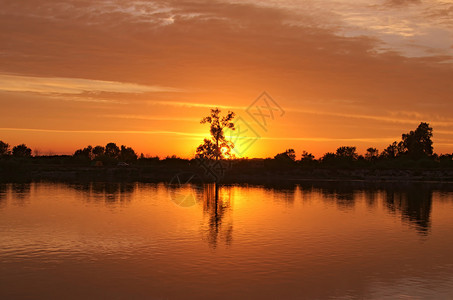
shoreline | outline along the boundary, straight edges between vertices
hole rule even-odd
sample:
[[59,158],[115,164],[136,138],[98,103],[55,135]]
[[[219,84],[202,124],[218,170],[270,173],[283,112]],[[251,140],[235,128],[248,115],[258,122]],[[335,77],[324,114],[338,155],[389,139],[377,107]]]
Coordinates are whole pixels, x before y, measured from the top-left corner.
[[[332,183],[347,182],[374,183],[434,183],[453,184],[453,169],[333,169],[317,168],[309,169],[297,168],[285,170],[245,169],[244,170],[236,168],[226,172],[225,176],[219,182],[223,184],[294,184],[318,182],[328,182]],[[213,178],[193,166],[175,167],[166,166],[148,167],[139,166],[121,167],[108,167],[54,166],[28,166],[9,172],[0,172],[0,182],[5,183],[50,181],[63,182],[171,182],[178,174],[181,179],[190,178],[192,173],[196,175],[194,181],[205,182],[214,182]]]

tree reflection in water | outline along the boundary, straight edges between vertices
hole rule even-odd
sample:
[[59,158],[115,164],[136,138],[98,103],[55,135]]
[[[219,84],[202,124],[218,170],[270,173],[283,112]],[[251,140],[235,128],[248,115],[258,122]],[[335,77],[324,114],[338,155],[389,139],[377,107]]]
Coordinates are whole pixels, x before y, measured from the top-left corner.
[[[308,198],[312,192],[318,191],[322,196],[323,201],[336,204],[337,208],[344,210],[352,210],[359,203],[364,201],[367,208],[372,210],[378,208],[377,203],[382,201],[389,212],[393,214],[400,214],[403,221],[410,224],[419,234],[428,235],[431,224],[431,214],[433,187],[419,185],[383,186],[356,186],[352,184],[336,183],[327,184],[294,185],[290,189],[287,185],[283,188],[271,187],[275,197],[290,204],[294,203],[295,192],[299,189],[302,196],[306,189]],[[202,206],[204,215],[202,229],[203,237],[213,249],[217,248],[222,241],[227,246],[231,245],[233,237],[233,225],[232,210],[233,200],[232,191],[235,187],[222,186],[216,188],[215,184],[204,185]]]
[[86,202],[91,203],[103,203],[109,206],[119,204],[126,204],[131,202],[133,195],[137,188],[137,184],[125,182],[121,183],[107,182],[90,182],[92,183],[74,184],[73,188],[82,193]]
[[[433,192],[450,191],[451,187],[442,185],[434,185],[414,183],[375,183],[353,182],[307,182],[296,185],[290,184],[282,186],[275,185],[263,187],[267,190],[271,191],[275,199],[287,203],[289,207],[293,206],[296,198],[296,191],[305,202],[312,197],[312,193],[320,193],[324,202],[335,205],[342,210],[352,210],[359,202],[363,201],[370,210],[378,209],[377,202],[383,203],[388,213],[400,215],[403,221],[410,224],[419,234],[428,235],[431,227],[431,217],[433,197]],[[203,239],[207,241],[212,248],[216,248],[221,241],[228,246],[232,243],[233,225],[232,213],[233,199],[233,191],[241,187],[233,186],[221,186],[217,188],[214,184],[205,184],[202,189],[197,190],[197,199],[202,199],[203,220],[202,227]],[[84,183],[64,184],[83,195],[82,199],[88,203],[103,204],[112,207],[119,205],[129,204],[137,190],[144,188],[156,190],[160,188],[156,185],[133,183],[118,183],[90,182]],[[25,206],[29,204],[31,190],[36,188],[34,183],[10,183],[8,184],[0,184],[0,208],[4,208],[11,204],[17,206]]]
[[202,229],[203,239],[208,241],[210,246],[215,249],[221,241],[225,243],[225,245],[230,246],[232,241],[233,228],[232,215],[232,206],[233,202],[231,192],[232,192],[231,187],[222,187],[221,190],[217,184],[207,184],[204,186],[203,199],[203,222]]
[[375,207],[378,200],[382,199],[385,205],[390,213],[400,213],[402,217],[403,221],[407,222],[414,226],[418,233],[425,235],[429,233],[431,222],[431,212],[433,191],[438,190],[433,186],[416,183],[376,184],[361,182],[323,182],[325,183],[305,184],[301,188],[312,191],[318,189],[323,196],[324,201],[337,203],[338,208],[345,209],[352,209],[363,195],[367,207],[371,209]]
[[11,186],[12,192],[14,196],[13,199],[13,204],[19,206],[25,206],[29,204],[30,203],[31,183],[13,183]]
[[429,231],[431,223],[431,218],[432,196],[433,191],[422,186],[415,186],[410,189],[400,190],[387,190],[385,201],[387,207],[391,212],[400,211],[404,220],[406,220],[415,226],[416,229],[420,234],[427,235]]

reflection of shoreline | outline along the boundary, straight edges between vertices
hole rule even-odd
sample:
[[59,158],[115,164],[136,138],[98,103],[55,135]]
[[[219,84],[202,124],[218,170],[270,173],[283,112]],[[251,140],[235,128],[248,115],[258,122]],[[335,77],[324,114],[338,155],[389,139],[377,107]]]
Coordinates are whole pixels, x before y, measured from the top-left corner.
[[431,224],[432,196],[434,191],[439,190],[430,185],[412,184],[406,184],[404,185],[392,183],[381,184],[383,183],[364,184],[363,182],[355,182],[346,184],[336,183],[324,183],[318,184],[313,184],[299,185],[302,189],[310,192],[314,190],[318,190],[326,201],[334,201],[340,208],[349,209],[353,209],[357,201],[362,195],[368,207],[374,207],[380,199],[385,205],[389,213],[393,214],[399,212],[401,215],[402,220],[414,226],[418,233],[425,235],[429,232]]
[[[81,199],[88,203],[105,203],[105,205],[122,204],[130,202],[133,194],[137,188],[137,183],[118,183],[93,182],[89,183],[81,183],[77,184],[61,183],[56,184],[64,187],[69,188],[82,195]],[[31,191],[36,189],[40,184],[47,185],[54,185],[54,184],[42,182],[44,183],[12,183],[0,184],[0,208],[6,205],[7,198],[12,199],[12,204],[22,206],[29,204],[31,195]]]
[[[323,201],[335,203],[339,209],[349,210],[354,208],[357,202],[364,198],[368,207],[373,208],[379,202],[383,203],[388,213],[393,214],[400,214],[403,222],[410,224],[419,233],[425,235],[429,233],[432,223],[431,219],[433,198],[433,193],[437,191],[453,192],[452,185],[436,184],[393,183],[350,181],[337,182],[331,181],[320,181],[318,182],[306,182],[296,185],[292,184],[278,185],[263,185],[257,186],[272,191],[276,200],[283,201],[289,205],[294,205],[296,191],[302,193],[303,198],[310,198],[312,192],[321,193]],[[233,230],[232,208],[233,202],[232,190],[237,186],[222,185],[216,190],[213,184],[205,184],[202,190],[197,195],[203,210],[203,222],[202,227],[203,237],[214,249],[221,240],[227,245],[231,245]],[[157,189],[156,185],[152,184],[126,183],[95,183],[67,184],[60,184],[81,194],[81,199],[87,203],[102,204],[109,206],[120,204],[127,204],[131,202],[140,186],[153,186]],[[37,189],[40,183],[27,183],[23,184],[16,183],[12,184],[0,184],[0,210],[9,205],[18,206],[27,206],[30,202],[30,194]],[[51,183],[42,183],[46,186]]]
[[432,192],[421,187],[404,192],[396,190],[387,192],[385,201],[389,210],[393,212],[397,210],[401,212],[403,219],[414,225],[417,231],[421,234],[428,234],[431,224],[432,194]]

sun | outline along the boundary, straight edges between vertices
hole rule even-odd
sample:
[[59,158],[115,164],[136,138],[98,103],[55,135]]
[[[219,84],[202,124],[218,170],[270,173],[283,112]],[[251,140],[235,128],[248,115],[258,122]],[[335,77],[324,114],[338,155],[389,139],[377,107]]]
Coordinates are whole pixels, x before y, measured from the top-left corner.
[[221,156],[225,159],[231,159],[235,158],[235,156],[232,152],[232,149],[228,147],[222,147],[220,148]]
[[225,155],[227,154],[229,150],[228,147],[223,147],[220,149],[222,154]]

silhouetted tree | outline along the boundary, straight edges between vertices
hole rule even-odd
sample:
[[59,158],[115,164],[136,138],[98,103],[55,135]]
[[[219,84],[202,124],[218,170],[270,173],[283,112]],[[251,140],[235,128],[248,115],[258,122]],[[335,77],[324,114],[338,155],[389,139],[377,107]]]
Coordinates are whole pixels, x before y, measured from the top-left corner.
[[335,153],[330,152],[326,152],[328,153],[325,153],[321,159],[320,159],[323,163],[328,164],[335,162],[336,158],[337,157]]
[[295,161],[296,158],[295,151],[294,149],[287,149],[285,152],[281,153],[278,154],[274,156],[275,161],[276,160],[287,161]]
[[13,148],[12,153],[14,157],[31,157],[32,150],[25,145],[26,144],[20,144],[22,145],[18,145]]
[[302,150],[301,158],[301,162],[313,162],[315,159],[314,155],[312,153],[308,153],[308,152],[304,150],[303,152]]
[[201,120],[201,124],[210,123],[210,129],[211,139],[205,138],[203,144],[198,146],[196,152],[196,156],[200,158],[215,159],[217,160],[223,158],[227,157],[231,157],[231,151],[234,147],[234,144],[226,139],[224,133],[224,129],[228,128],[232,130],[236,130],[233,121],[236,113],[229,111],[226,116],[220,116],[221,110],[217,109],[211,109],[211,115],[206,117]]
[[371,147],[366,150],[365,158],[369,161],[373,161],[376,160],[379,156],[379,150]]
[[92,153],[94,157],[94,158],[98,158],[102,156],[103,154],[104,156],[105,148],[102,146],[98,146],[100,145],[96,146],[92,149]]
[[383,151],[380,156],[381,158],[386,159],[391,159],[395,158],[400,155],[402,151],[401,146],[402,146],[400,142],[399,144],[395,141],[386,148]]
[[10,145],[2,141],[0,141],[0,157],[3,156],[9,155],[10,154],[10,150],[9,149]]
[[120,154],[119,156],[121,161],[128,162],[132,162],[136,160],[137,160],[137,155],[133,149],[129,147],[122,145],[120,150]]
[[198,146],[196,152],[197,153],[196,156],[200,158],[214,159],[216,156],[217,151],[216,150],[216,144],[215,144],[210,140],[205,138],[204,141],[204,143]]
[[402,135],[402,146],[404,153],[412,158],[417,159],[424,157],[433,155],[433,149],[432,145],[433,143],[431,139],[433,135],[433,130],[428,123],[423,122],[419,124],[416,130]]
[[75,151],[74,156],[77,157],[82,157],[87,159],[91,159],[92,157],[92,146],[90,145],[83,149],[79,149]]
[[357,159],[358,156],[356,152],[356,147],[348,146],[343,146],[336,149],[336,156],[339,158],[351,160]]
[[308,153],[309,152],[305,151],[306,150],[302,151],[300,162],[302,166],[314,166],[319,161],[317,161],[312,153]]
[[114,143],[108,143],[105,147],[105,155],[109,158],[118,158],[118,157],[120,153],[120,148]]
[[449,167],[453,166],[453,154],[443,154],[439,156],[439,161],[441,165],[441,166],[445,167]]

